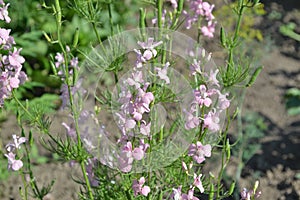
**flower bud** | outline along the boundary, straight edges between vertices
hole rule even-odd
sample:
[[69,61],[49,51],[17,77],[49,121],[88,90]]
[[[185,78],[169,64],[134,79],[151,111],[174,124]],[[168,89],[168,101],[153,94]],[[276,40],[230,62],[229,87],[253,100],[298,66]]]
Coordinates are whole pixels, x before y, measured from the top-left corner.
[[221,27],[220,32],[220,40],[222,47],[226,48],[224,47],[226,47],[226,42],[227,44],[226,39],[227,41],[225,31],[223,27]]
[[188,171],[188,169],[186,163],[182,161],[182,167],[184,171]]
[[255,194],[257,189],[259,185],[259,181],[257,180],[254,185],[253,192]]
[[76,48],[78,43],[79,37],[79,28],[76,28],[75,33],[73,38],[73,42],[72,47],[75,48]]

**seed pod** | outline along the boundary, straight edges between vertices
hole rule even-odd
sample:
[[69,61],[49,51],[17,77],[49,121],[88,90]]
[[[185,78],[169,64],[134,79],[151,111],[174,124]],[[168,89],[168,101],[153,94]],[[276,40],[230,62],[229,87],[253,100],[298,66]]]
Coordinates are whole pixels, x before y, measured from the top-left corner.
[[235,184],[237,183],[233,182],[232,182],[229,189],[229,195],[232,195],[234,191],[235,187]]
[[220,40],[221,44],[225,49],[227,41],[225,31],[223,27],[221,27],[220,32]]
[[226,142],[226,148],[225,146],[227,159],[229,159],[231,155],[231,152],[230,147],[231,149],[230,143],[228,138]]
[[73,38],[73,42],[72,47],[75,48],[76,48],[78,43],[79,37],[79,28],[76,28],[75,33]]
[[249,81],[246,85],[246,87],[250,87],[255,81],[258,76],[262,70],[263,68],[263,66],[261,66],[257,68],[252,75]]
[[32,135],[32,131],[30,129],[29,134],[29,142],[30,148],[32,146],[34,141]]

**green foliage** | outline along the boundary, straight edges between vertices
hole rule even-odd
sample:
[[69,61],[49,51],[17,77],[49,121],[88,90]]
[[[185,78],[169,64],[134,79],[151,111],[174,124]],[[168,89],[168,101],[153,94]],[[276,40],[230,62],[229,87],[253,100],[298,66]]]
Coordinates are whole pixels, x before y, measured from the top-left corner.
[[285,96],[286,102],[286,107],[289,115],[299,115],[300,113],[300,89],[296,88],[292,88],[287,91]]
[[[251,9],[246,9],[245,14],[243,17],[243,22],[241,23],[240,32],[240,37],[248,41],[252,41],[254,39],[258,39],[256,40],[261,41],[263,40],[263,36],[261,31],[257,28],[255,28],[257,16],[261,16],[266,14],[266,12],[264,9],[264,5],[262,4],[258,4],[260,5],[255,6]],[[230,31],[234,29],[236,24],[237,16],[233,15],[232,13],[233,8],[236,7],[237,2],[233,2],[228,5],[224,5],[214,13],[217,19],[221,19],[220,22],[223,27],[228,27]]]
[[295,23],[291,22],[287,24],[285,24],[280,26],[279,30],[282,35],[283,33],[283,35],[291,38],[295,40],[300,42],[300,34],[296,33],[295,30],[295,29],[297,25]]

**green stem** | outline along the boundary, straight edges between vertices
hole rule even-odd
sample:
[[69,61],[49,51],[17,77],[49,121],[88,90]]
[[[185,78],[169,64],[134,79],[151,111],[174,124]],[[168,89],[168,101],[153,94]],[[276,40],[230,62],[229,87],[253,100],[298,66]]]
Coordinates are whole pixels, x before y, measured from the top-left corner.
[[81,167],[82,172],[84,172],[83,174],[87,187],[90,200],[93,200],[94,199],[93,194],[91,188],[91,187],[87,174],[85,165],[84,161],[81,161],[80,165]]
[[28,200],[28,192],[27,185],[24,173],[22,172],[20,172],[21,175],[24,188],[25,195],[23,196],[22,194],[22,199],[27,200]]
[[114,35],[113,24],[112,11],[111,3],[112,2],[108,3],[107,7],[108,6],[109,20],[111,32],[111,35]]
[[244,0],[243,0],[239,3],[238,8],[239,6],[238,15],[238,19],[236,24],[235,31],[233,36],[232,43],[229,47],[228,50],[227,70],[227,76],[228,76],[231,70],[231,68],[233,65],[233,52],[237,45],[237,41],[239,36],[240,28],[243,14],[246,7],[244,4]]
[[162,12],[163,14],[162,8],[163,4],[163,0],[157,0],[157,6],[156,4],[157,10],[157,16],[158,20],[157,18],[158,24],[158,28],[162,28]]
[[27,165],[29,173],[31,186],[34,193],[40,200],[42,200],[44,196],[41,193],[37,185],[37,183],[35,177],[34,178],[33,173],[31,168],[31,164],[30,153],[26,145],[25,144],[25,149],[27,157]]
[[222,153],[221,164],[221,168],[219,174],[218,173],[217,190],[216,199],[220,199],[221,197],[220,191],[221,187],[221,182],[224,172],[225,169],[229,161],[229,160],[228,156],[225,161],[226,154],[227,156],[226,145],[227,135],[231,121],[228,110],[226,110],[226,113],[228,121],[226,125],[226,127],[223,136],[223,140]]

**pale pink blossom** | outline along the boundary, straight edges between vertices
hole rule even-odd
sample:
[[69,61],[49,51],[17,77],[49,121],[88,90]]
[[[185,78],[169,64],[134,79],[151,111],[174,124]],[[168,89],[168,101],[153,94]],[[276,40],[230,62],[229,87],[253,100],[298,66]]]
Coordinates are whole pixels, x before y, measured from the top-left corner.
[[15,159],[15,155],[16,156],[14,153],[10,152],[9,153],[4,155],[7,157],[8,161],[8,169],[12,169],[13,171],[17,171],[23,167],[23,162],[20,160]]
[[186,112],[186,118],[185,129],[189,130],[194,128],[198,127],[200,123],[200,119],[197,117],[193,115],[194,114],[190,112]]
[[211,151],[212,149],[210,144],[204,145],[199,141],[197,141],[196,144],[191,144],[189,148],[188,156],[192,156],[194,161],[195,161],[199,164],[203,162],[205,159],[205,157],[210,157],[211,155]]
[[165,68],[159,68],[157,67],[155,68],[157,72],[157,75],[158,77],[166,82],[166,84],[170,84],[170,80],[167,74],[167,70],[170,65],[170,64],[171,63],[167,62],[164,67]]
[[15,66],[13,67],[21,68],[23,63],[25,62],[25,61],[24,57],[23,57],[19,55],[21,50],[22,50],[22,48],[18,49],[15,46],[14,49],[13,53],[10,53],[8,57],[10,65]]
[[214,131],[219,131],[220,129],[220,123],[219,125],[220,121],[219,114],[214,108],[213,110],[209,112],[209,113],[205,115],[204,120],[204,127],[209,129],[211,131],[216,132]]
[[138,180],[134,180],[132,186],[133,192],[134,190],[134,195],[136,196],[140,194],[144,196],[148,196],[148,195],[150,192],[151,191],[149,186],[143,184],[145,184],[145,179],[146,178],[142,177]]
[[20,149],[21,147],[20,145],[26,142],[28,140],[24,137],[20,137],[14,134],[13,136],[12,134],[13,139],[13,143],[8,143],[6,146],[6,150],[9,152],[11,152],[15,150],[16,149]]
[[215,27],[215,23],[211,22],[210,20],[207,25],[208,26],[203,26],[201,29],[202,34],[205,36],[210,37],[208,38],[212,38],[214,37]]
[[201,174],[197,176],[197,174],[194,174],[194,180],[193,185],[197,187],[202,194],[204,191],[204,187],[203,187],[201,179],[202,175],[203,174]]
[[7,22],[5,23],[10,23],[11,19],[8,15],[8,6],[10,5],[9,3],[5,5],[4,2],[2,5],[5,7],[0,8],[0,20],[4,20]]

